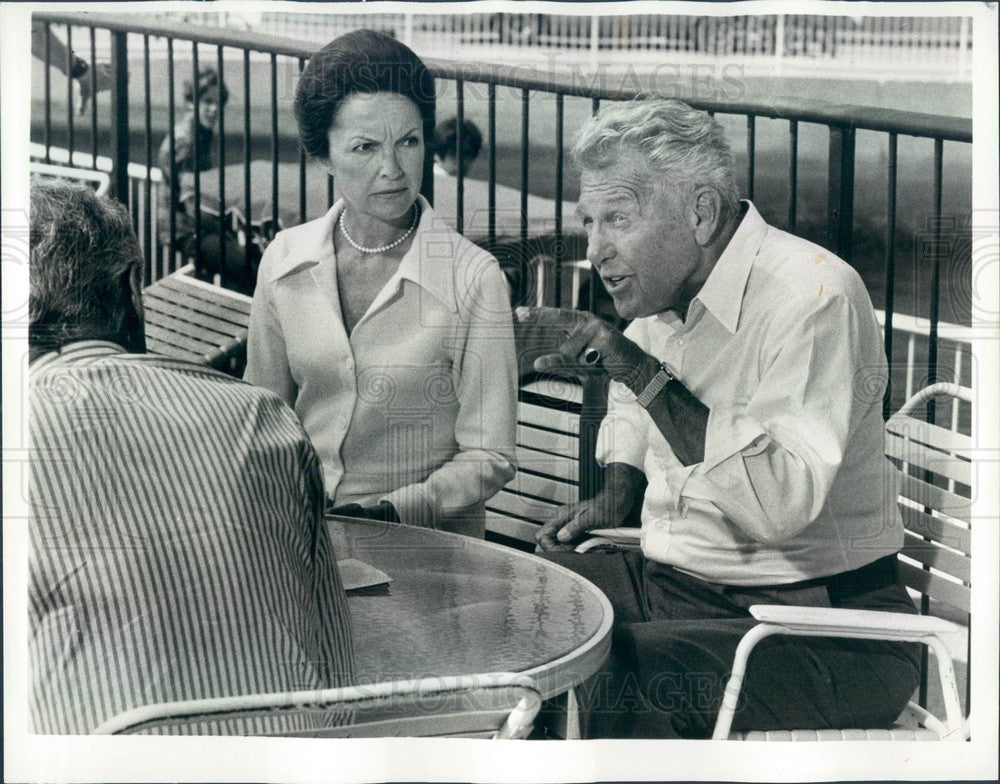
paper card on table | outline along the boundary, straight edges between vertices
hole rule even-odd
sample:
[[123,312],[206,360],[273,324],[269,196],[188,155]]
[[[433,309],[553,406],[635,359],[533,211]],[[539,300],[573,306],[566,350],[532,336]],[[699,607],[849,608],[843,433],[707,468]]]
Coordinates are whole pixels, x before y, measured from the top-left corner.
[[350,558],[338,561],[338,566],[345,591],[357,590],[359,589],[387,585],[393,580],[383,572],[355,558]]

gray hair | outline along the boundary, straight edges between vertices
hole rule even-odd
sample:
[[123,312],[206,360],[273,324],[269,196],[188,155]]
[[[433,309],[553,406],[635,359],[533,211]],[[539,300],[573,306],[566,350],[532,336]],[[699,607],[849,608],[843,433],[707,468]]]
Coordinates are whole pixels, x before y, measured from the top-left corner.
[[127,211],[121,204],[98,196],[86,186],[39,178],[30,184],[29,346],[32,355],[57,349],[78,339],[103,339],[121,342],[121,337],[136,332],[141,336],[141,300],[137,301],[141,263],[141,251]]
[[710,186],[719,192],[726,212],[735,213],[738,209],[739,194],[735,179],[733,157],[720,124],[706,112],[697,110],[678,100],[658,98],[643,98],[616,104],[607,104],[584,124],[576,135],[572,151],[577,166],[584,170],[600,170],[615,163],[623,151],[630,149],[643,155],[649,162],[652,172],[667,183],[689,193],[702,186]]

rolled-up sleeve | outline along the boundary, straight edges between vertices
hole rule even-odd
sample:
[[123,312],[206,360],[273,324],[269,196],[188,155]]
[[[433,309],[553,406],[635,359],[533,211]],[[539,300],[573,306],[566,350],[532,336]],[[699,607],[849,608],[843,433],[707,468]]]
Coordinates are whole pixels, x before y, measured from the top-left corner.
[[[860,325],[857,312],[845,297],[831,297],[829,301],[804,313],[791,311],[771,325],[776,348],[748,400],[712,406],[707,428],[704,461],[696,466],[679,492],[681,497],[698,497],[712,502],[747,535],[761,542],[777,542],[799,533],[819,516],[843,459],[849,438],[853,413],[860,404],[857,385],[864,377],[882,384],[885,366],[861,367],[860,352],[856,350]],[[869,389],[861,397],[872,398]]]
[[396,509],[403,523],[436,526],[439,521],[481,504],[494,495],[515,475],[515,457],[517,370],[512,316],[507,285],[496,261],[491,258],[482,264],[467,290],[459,294],[459,323],[452,377],[459,406],[455,424],[455,437],[459,452],[420,482],[402,487],[384,496]]
[[285,339],[275,305],[269,271],[273,260],[279,252],[277,239],[266,250],[261,263],[250,312],[247,352],[247,365],[243,377],[246,382],[271,390],[290,406],[294,407],[298,391],[290,369]]

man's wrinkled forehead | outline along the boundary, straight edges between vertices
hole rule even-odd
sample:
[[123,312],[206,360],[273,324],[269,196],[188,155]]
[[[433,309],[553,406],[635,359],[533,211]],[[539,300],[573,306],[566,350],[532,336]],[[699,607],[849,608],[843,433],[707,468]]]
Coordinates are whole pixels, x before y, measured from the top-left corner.
[[658,191],[658,183],[649,172],[633,161],[619,159],[610,165],[597,169],[582,169],[581,174],[580,200],[599,199],[603,202],[611,203],[620,201],[624,202],[641,203]]

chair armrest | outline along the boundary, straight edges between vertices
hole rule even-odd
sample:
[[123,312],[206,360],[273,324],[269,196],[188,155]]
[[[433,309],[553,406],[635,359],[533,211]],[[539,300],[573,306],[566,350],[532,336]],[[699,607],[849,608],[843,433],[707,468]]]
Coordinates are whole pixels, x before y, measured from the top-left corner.
[[636,527],[619,527],[615,528],[605,528],[593,529],[588,532],[591,536],[576,547],[575,552],[583,553],[605,544],[610,544],[625,548],[638,548],[640,545],[641,529]]
[[797,606],[769,605],[754,605],[749,608],[751,615],[760,622],[777,625],[793,631],[823,635],[833,634],[837,636],[856,635],[866,637],[876,634],[883,638],[932,636],[944,633],[953,633],[963,631],[957,624],[938,617],[879,611]]

